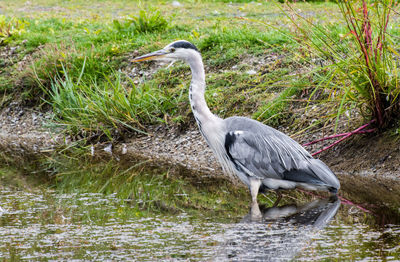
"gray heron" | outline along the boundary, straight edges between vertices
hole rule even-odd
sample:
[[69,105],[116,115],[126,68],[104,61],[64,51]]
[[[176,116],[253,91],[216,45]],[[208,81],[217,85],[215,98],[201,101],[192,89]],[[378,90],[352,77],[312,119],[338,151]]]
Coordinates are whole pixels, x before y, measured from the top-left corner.
[[181,60],[189,64],[192,74],[191,83],[189,89],[189,99],[193,114],[202,135],[212,150],[225,172],[230,175],[235,175],[245,184],[249,187],[252,199],[252,204],[257,204],[257,196],[259,191],[301,188],[307,190],[316,190],[327,191],[333,194],[337,194],[340,184],[337,178],[327,165],[318,159],[314,159],[305,149],[290,137],[271,127],[249,118],[235,116],[223,119],[213,114],[208,107],[204,96],[206,84],[205,79],[205,73],[201,54],[194,44],[184,40],[179,40],[169,44],[162,49],[133,59],[133,63],[148,60],[157,60],[172,61]]

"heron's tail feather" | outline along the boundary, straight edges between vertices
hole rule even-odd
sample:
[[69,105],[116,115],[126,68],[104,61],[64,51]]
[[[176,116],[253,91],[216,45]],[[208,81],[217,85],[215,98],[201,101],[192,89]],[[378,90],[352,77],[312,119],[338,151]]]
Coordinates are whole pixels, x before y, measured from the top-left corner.
[[328,166],[318,159],[312,159],[310,162],[309,169],[323,182],[331,189],[329,191],[335,194],[340,187],[340,183],[334,173],[330,170]]
[[294,169],[287,171],[283,173],[283,179],[285,180],[312,185],[322,186],[327,189],[327,190],[335,195],[340,187],[340,183],[332,171],[321,161],[317,159],[310,159],[301,169]]

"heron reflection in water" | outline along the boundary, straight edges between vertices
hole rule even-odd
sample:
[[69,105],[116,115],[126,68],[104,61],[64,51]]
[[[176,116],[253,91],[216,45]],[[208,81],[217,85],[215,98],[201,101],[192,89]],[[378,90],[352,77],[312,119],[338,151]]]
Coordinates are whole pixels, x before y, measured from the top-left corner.
[[307,190],[321,190],[336,194],[340,187],[340,183],[334,174],[321,160],[315,159],[300,145],[288,136],[273,128],[249,118],[236,116],[222,119],[212,113],[206,103],[204,95],[206,86],[205,79],[205,73],[201,55],[199,51],[191,42],[180,40],[171,43],[162,49],[136,58],[132,61],[137,62],[149,60],[183,61],[189,64],[192,74],[192,78],[189,90],[189,98],[193,114],[202,135],[214,153],[226,173],[236,175],[250,190],[253,208],[257,206],[257,196],[259,191],[287,189],[301,188]]
[[334,197],[333,198],[316,200],[301,205],[293,204],[276,207],[260,208],[262,217],[254,217],[251,212],[242,219],[240,223],[232,225],[222,234],[225,240],[214,260],[219,261],[288,261],[292,260],[308,245],[310,240],[334,218],[340,206],[340,200]]

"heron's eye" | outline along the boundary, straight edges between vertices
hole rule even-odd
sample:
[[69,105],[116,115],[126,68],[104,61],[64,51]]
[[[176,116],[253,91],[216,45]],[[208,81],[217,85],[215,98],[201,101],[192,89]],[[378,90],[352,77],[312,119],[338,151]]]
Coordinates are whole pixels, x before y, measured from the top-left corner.
[[171,48],[170,51],[171,53],[175,52],[175,48]]

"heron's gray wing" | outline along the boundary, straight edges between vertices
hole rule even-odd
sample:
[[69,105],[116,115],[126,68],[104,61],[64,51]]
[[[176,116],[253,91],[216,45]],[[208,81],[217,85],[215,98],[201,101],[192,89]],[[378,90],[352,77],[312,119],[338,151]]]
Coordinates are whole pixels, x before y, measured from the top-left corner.
[[248,175],[257,177],[261,179],[270,178],[282,179],[291,181],[326,185],[338,188],[339,186],[337,179],[330,169],[321,161],[313,158],[296,142],[282,133],[277,131],[266,130],[264,136],[256,132],[238,130],[227,133],[225,139],[225,148],[229,157],[239,171],[242,171]]
[[235,164],[236,168],[243,171],[249,175],[257,177],[261,179],[270,178],[284,179],[284,173],[291,170],[300,168],[301,163],[300,162],[297,155],[293,155],[294,150],[288,147],[290,146],[276,136],[277,135],[269,134],[268,139],[249,131],[236,130],[227,133],[225,139],[225,148],[229,157]]

